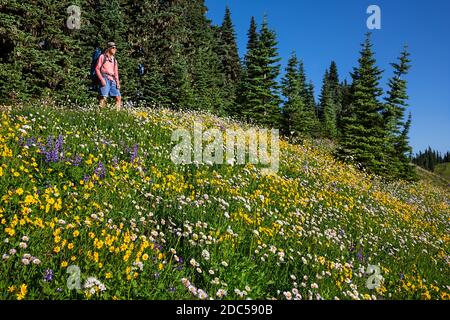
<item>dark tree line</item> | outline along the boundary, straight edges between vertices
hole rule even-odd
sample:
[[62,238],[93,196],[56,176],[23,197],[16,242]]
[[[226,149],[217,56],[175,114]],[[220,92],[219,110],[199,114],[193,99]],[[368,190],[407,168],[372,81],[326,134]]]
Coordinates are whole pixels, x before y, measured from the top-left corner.
[[[63,1],[37,0],[24,2],[17,0],[0,0],[0,104],[43,98],[81,103],[94,99],[95,93],[89,91],[89,68],[92,51],[110,41],[117,42],[123,96],[130,101],[177,108],[211,111],[219,115],[227,115],[268,127],[279,128],[286,137],[323,137],[335,140],[340,144],[336,156],[359,163],[365,170],[392,178],[414,179],[415,173],[410,163],[408,135],[412,116],[404,116],[408,98],[406,76],[410,68],[409,54],[406,47],[401,53],[398,61],[392,64],[393,74],[389,82],[389,90],[385,94],[379,85],[383,72],[377,67],[370,36],[363,43],[358,64],[351,74],[351,84],[340,80],[337,63],[332,61],[324,74],[318,102],[315,98],[315,87],[307,77],[303,61],[293,52],[280,83],[281,68],[275,31],[270,28],[267,17],[258,25],[253,17],[250,22],[246,55],[239,58],[231,12],[227,7],[221,26],[214,26],[207,18],[204,0],[83,0]],[[81,9],[81,30],[72,30],[66,27],[68,5],[78,5]]]
[[450,152],[448,152],[443,155],[439,152],[430,147],[423,152],[421,151],[413,157],[412,161],[419,166],[429,171],[433,172],[436,166],[436,165],[444,163],[450,163]]

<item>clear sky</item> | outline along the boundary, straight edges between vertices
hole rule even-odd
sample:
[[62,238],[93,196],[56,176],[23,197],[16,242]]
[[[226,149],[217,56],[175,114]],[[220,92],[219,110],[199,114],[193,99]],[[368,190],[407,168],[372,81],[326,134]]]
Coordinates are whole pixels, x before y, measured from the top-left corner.
[[337,62],[341,78],[351,79],[349,73],[357,63],[361,44],[368,29],[366,23],[369,16],[366,12],[369,5],[378,5],[381,9],[381,30],[373,30],[374,49],[379,67],[385,70],[382,85],[385,89],[388,79],[392,74],[392,69],[389,64],[397,59],[404,44],[409,45],[413,66],[407,78],[409,82],[408,91],[410,98],[408,111],[412,111],[413,121],[410,136],[414,153],[429,146],[442,152],[450,151],[450,0],[411,1],[407,0],[343,0],[206,0],[209,18],[216,24],[222,23],[226,4],[230,7],[238,38],[238,44],[241,57],[245,54],[248,30],[251,16],[255,16],[259,26],[264,15],[267,14],[269,25],[277,34],[279,54],[282,58],[283,71],[291,52],[295,50],[298,56],[304,61],[307,74],[316,87],[316,97],[319,93],[323,75],[332,60]]

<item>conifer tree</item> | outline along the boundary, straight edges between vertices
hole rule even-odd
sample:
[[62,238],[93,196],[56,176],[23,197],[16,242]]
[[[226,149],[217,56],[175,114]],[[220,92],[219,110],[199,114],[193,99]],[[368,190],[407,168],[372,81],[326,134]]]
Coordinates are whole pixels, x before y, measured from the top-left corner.
[[255,24],[252,18],[249,34],[248,50],[245,60],[245,77],[242,91],[240,93],[240,99],[243,109],[243,113],[248,120],[252,120],[262,125],[273,127],[279,127],[281,115],[280,106],[281,100],[279,96],[279,87],[277,80],[280,70],[279,60],[276,45],[277,45],[275,33],[269,29],[266,17],[265,17],[259,34],[255,38],[254,29]]
[[221,27],[216,30],[217,37],[219,41],[218,44],[218,53],[220,61],[220,68],[221,72],[224,76],[223,87],[222,89],[224,94],[224,108],[228,114],[232,115],[237,113],[235,109],[237,107],[236,100],[237,88],[242,75],[241,67],[236,40],[236,36],[231,17],[231,11],[227,5],[224,19]]
[[173,3],[180,2],[183,9],[182,14],[182,24],[188,32],[187,37],[183,43],[183,51],[187,58],[189,70],[188,71],[192,79],[192,88],[195,93],[195,104],[189,107],[195,109],[200,109],[213,111],[217,114],[224,114],[221,88],[223,87],[223,82],[224,78],[220,71],[220,61],[217,53],[218,43],[211,26],[211,22],[206,16],[206,7],[203,0],[180,0]]
[[[127,49],[119,47],[118,58],[120,58],[120,74],[125,73],[126,78],[123,87],[124,95],[132,100],[136,102],[146,102],[152,105],[157,103],[164,106],[168,106],[168,95],[173,92],[167,87],[168,83],[164,81],[162,67],[169,65],[164,59],[168,55],[173,53],[168,45],[162,46],[161,35],[167,36],[167,31],[172,27],[171,20],[167,18],[162,18],[161,11],[162,9],[158,1],[121,0],[122,13],[126,30],[124,39],[126,43]],[[157,21],[166,23],[167,27],[163,30]],[[170,15],[169,9],[166,15]],[[121,67],[125,64],[125,69]],[[141,66],[142,70],[138,71]],[[163,46],[165,50],[161,50]]]
[[285,98],[282,114],[283,114],[282,125],[283,123],[283,132],[288,135],[293,133],[293,124],[296,112],[299,108],[299,104],[302,103],[300,96],[300,88],[298,76],[298,60],[296,55],[294,51],[288,61],[285,74],[282,80],[282,92]]
[[247,53],[245,57],[245,65],[248,69],[248,65],[252,63],[253,54],[253,50],[257,50],[259,42],[259,37],[257,29],[257,24],[254,17],[252,15],[251,19],[250,26],[249,30],[247,34],[248,40],[247,49]]
[[83,97],[82,84],[82,71],[76,67],[76,60],[80,52],[80,45],[75,37],[81,30],[70,30],[66,27],[67,13],[67,3],[38,0],[31,2],[27,2],[12,0],[0,4],[0,23],[1,47],[6,49],[0,56],[0,103],[10,101],[44,97],[56,100],[66,101],[70,97],[77,99]]
[[385,152],[390,156],[390,174],[394,176],[398,176],[406,179],[410,178],[414,178],[414,172],[410,165],[410,160],[407,155],[411,150],[408,141],[408,134],[411,123],[411,114],[405,124],[404,119],[404,113],[407,106],[407,82],[404,77],[410,69],[410,55],[405,47],[401,54],[398,63],[391,64],[394,69],[394,77],[389,80],[389,89],[387,93],[385,108],[383,112],[384,123],[388,134],[388,141]]
[[299,73],[299,62],[295,53],[293,53],[288,62],[285,75],[282,80],[282,90],[285,100],[283,107],[283,132],[287,135],[295,135],[308,133],[308,128],[305,122],[307,115],[305,113],[305,104],[301,94],[302,90]]
[[256,74],[255,70],[256,62],[256,58],[259,38],[258,36],[257,25],[254,17],[251,17],[250,26],[247,33],[248,41],[242,67],[242,78],[238,86],[236,105],[234,108],[234,112],[231,114],[242,118],[248,122],[250,121],[250,114],[248,111],[251,101],[255,99],[252,94],[254,92],[250,89],[254,86],[252,84],[255,80]]
[[330,88],[329,70],[327,69],[326,68],[325,74],[323,78],[321,91],[320,100],[316,108],[317,112],[318,119],[322,122],[324,122],[324,108],[326,103],[330,104],[332,98]]
[[226,77],[226,83],[233,86],[240,80],[241,72],[240,60],[236,40],[236,36],[233,23],[232,24],[231,11],[227,5],[224,19],[222,25],[219,30],[220,40],[220,50],[219,48],[222,70]]
[[258,37],[257,26],[254,16],[251,17],[250,26],[247,35],[248,40],[246,49],[246,53],[243,60],[241,64],[241,79],[238,84],[237,87],[236,101],[235,104],[231,110],[229,110],[229,115],[237,117],[250,122],[250,114],[244,111],[249,107],[250,98],[248,94],[250,88],[251,78],[249,74],[250,69],[250,74],[254,75],[252,67],[255,65],[256,50],[258,46]]
[[345,117],[349,115],[349,111],[351,108],[352,102],[351,85],[348,84],[346,80],[345,80],[340,84],[341,102],[341,109],[339,114],[337,114],[337,125],[338,133],[341,137],[342,134],[345,122],[343,120]]
[[324,76],[322,89],[319,106],[321,111],[319,114],[321,115],[320,120],[322,124],[322,130],[323,134],[327,137],[332,138],[336,137],[337,133],[336,122],[336,107],[334,98],[334,94],[328,69],[327,69]]
[[320,124],[319,120],[317,116],[317,110],[318,108],[316,103],[315,94],[315,89],[314,85],[312,81],[309,81],[309,82],[306,87],[305,99],[306,111],[309,116],[308,119],[310,119],[309,126],[309,131],[311,136],[318,137],[320,134]]
[[390,133],[394,135],[400,134],[403,125],[404,113],[407,106],[406,100],[408,99],[407,92],[406,94],[407,83],[404,77],[410,69],[410,63],[409,54],[406,46],[399,57],[399,63],[392,63],[391,65],[394,69],[394,77],[389,80],[389,90],[385,99],[386,103],[384,113],[383,111],[384,120]]
[[[331,94],[333,99],[333,103],[338,107],[341,103],[341,97],[339,75],[337,65],[335,61],[332,61],[329,70],[329,74],[328,81],[330,89]],[[337,109],[337,111],[341,111],[339,110]]]
[[404,125],[401,133],[396,142],[395,147],[396,152],[398,159],[399,164],[398,173],[398,177],[407,180],[417,180],[417,173],[415,172],[415,168],[411,164],[411,157],[412,149],[409,143],[409,132],[411,125],[412,120],[412,116],[410,112],[407,120]]
[[383,106],[378,99],[382,95],[383,91],[379,86],[382,72],[376,65],[370,35],[368,34],[360,52],[359,66],[355,68],[352,74],[352,104],[345,117],[343,135],[339,152],[344,157],[350,156],[358,163],[371,172],[381,174],[386,174],[388,170],[388,160],[384,147],[387,142],[387,136],[382,117]]
[[[298,74],[299,80],[300,90],[300,94],[303,99],[308,107],[310,107],[311,101],[310,91],[311,89],[308,84],[305,70],[304,63],[301,59],[299,65],[299,76]],[[316,110],[313,111],[316,113]]]
[[335,61],[332,61],[329,70],[329,85],[336,116],[336,135],[340,134],[339,133],[338,123],[342,113],[343,103],[343,98],[342,87],[339,79],[339,75],[337,65]]

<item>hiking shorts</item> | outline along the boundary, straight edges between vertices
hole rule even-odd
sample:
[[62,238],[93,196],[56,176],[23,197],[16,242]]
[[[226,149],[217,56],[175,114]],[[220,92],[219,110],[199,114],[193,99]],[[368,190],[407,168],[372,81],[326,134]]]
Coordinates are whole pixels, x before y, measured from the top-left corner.
[[117,87],[116,81],[110,79],[106,77],[104,77],[106,84],[104,87],[100,87],[99,90],[99,95],[102,97],[116,97],[121,96],[120,90]]

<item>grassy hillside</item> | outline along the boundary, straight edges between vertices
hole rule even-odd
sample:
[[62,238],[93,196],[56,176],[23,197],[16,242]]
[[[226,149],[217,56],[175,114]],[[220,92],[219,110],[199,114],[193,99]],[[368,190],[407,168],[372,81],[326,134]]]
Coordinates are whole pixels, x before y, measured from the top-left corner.
[[418,166],[416,166],[416,170],[420,179],[429,182],[429,183],[445,189],[450,189],[450,184],[449,180],[446,180],[443,176],[436,173],[431,172]]
[[[412,184],[403,182],[388,183],[358,171],[353,167],[334,160],[327,147],[307,142],[297,146],[282,142],[279,176],[262,176],[260,167],[252,165],[235,166],[175,165],[170,160],[172,130],[182,127],[190,129],[194,120],[202,120],[206,127],[237,128],[240,124],[206,114],[160,110],[108,111],[55,109],[38,106],[2,112],[0,121],[0,255],[0,299],[84,299],[344,299],[450,299],[450,208],[449,191],[425,181]],[[369,265],[379,266],[382,279],[378,284],[367,270]],[[66,286],[77,287],[77,266],[81,274],[79,290],[71,290]]]
[[440,176],[450,183],[450,163],[444,163],[436,165],[434,172],[436,174]]

